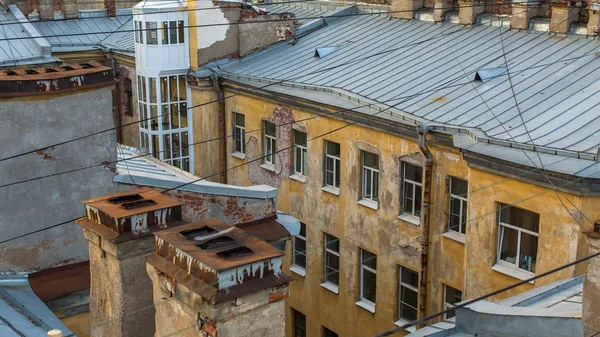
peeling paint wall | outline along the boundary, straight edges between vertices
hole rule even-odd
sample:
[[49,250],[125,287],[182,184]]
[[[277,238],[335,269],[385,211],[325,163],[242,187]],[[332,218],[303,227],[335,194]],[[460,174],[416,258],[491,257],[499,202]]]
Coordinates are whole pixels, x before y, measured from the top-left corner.
[[183,219],[191,222],[214,218],[219,219],[229,224],[234,225],[255,220],[262,219],[275,215],[275,206],[272,199],[259,199],[202,194],[178,190],[168,192],[169,197],[184,203],[182,206]]
[[[305,183],[289,179],[292,163],[291,150],[277,153],[274,172],[262,167],[260,161],[241,166],[228,172],[228,182],[236,185],[267,184],[279,188],[278,209],[290,213],[306,224],[308,253],[306,275],[290,285],[291,296],[286,302],[287,335],[291,336],[291,307],[307,315],[308,335],[320,335],[321,326],[326,326],[341,336],[369,336],[393,327],[397,316],[398,265],[418,271],[420,267],[420,246],[421,228],[398,218],[400,211],[401,162],[423,165],[424,160],[416,141],[358,125],[353,125],[308,143],[307,178]],[[551,190],[469,167],[460,153],[430,139],[430,147],[434,157],[432,185],[432,198],[427,313],[433,313],[443,309],[443,284],[462,290],[464,300],[495,290],[520,280],[492,270],[496,258],[497,234],[496,202],[517,202],[523,199],[521,207],[541,214],[538,270],[547,270],[586,254],[585,238],[581,234],[582,228],[569,216]],[[276,129],[276,145],[278,150],[291,146],[294,127],[307,132],[310,139],[344,126],[347,122],[315,115],[292,107],[274,104],[271,98],[263,100],[239,94],[226,100],[227,134],[232,134],[232,111],[246,116],[246,158],[231,157],[232,142],[227,143],[227,167],[234,167],[264,156],[262,130],[264,120],[284,125]],[[444,236],[448,220],[449,176],[469,180],[469,221],[465,243]],[[359,295],[359,247],[377,253],[377,301],[375,315],[355,305]],[[380,154],[380,179],[379,208],[375,210],[358,204],[361,191],[361,150]],[[340,294],[335,294],[320,285],[323,269],[323,238],[325,232],[342,239],[340,247]],[[341,191],[339,196],[323,191],[324,140],[341,143]],[[581,274],[585,269],[577,266],[502,295],[501,298],[566,277]],[[600,217],[597,205],[598,199],[565,194],[579,208],[592,219]],[[283,271],[288,273],[290,250],[289,245]],[[197,163],[205,153],[196,151]],[[200,104],[199,96],[194,96],[192,104]],[[238,93],[226,90],[225,97]],[[583,226],[591,226],[582,219]],[[206,129],[214,126],[199,126]]]
[[[72,93],[0,100],[0,159],[5,157],[114,127],[112,112],[113,99],[110,86],[98,89],[83,90]],[[0,241],[18,236],[85,215],[85,208],[79,201],[104,194],[112,193],[126,189],[113,183],[114,165],[96,167],[20,184],[0,189],[0,194],[3,201],[0,205]],[[116,133],[112,131],[6,161],[0,162],[0,185],[99,164],[116,160]],[[0,245],[0,271],[32,272],[88,260],[87,244],[78,225],[71,223],[28,236]]]

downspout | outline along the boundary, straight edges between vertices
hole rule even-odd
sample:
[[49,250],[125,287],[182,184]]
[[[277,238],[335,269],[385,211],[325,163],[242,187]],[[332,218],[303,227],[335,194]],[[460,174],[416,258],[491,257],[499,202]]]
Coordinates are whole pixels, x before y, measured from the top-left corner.
[[[426,160],[425,165],[425,172],[424,191],[421,216],[422,234],[420,241],[421,247],[421,265],[419,281],[419,319],[427,315],[428,267],[428,258],[430,235],[430,211],[432,171],[433,162],[433,158],[432,154],[426,145],[427,135],[430,130],[430,127],[422,125],[417,127],[418,137],[418,144],[420,149],[425,156]],[[425,324],[420,324],[417,328],[422,328]]]
[[[122,94],[120,89],[121,87],[121,80],[119,77],[118,82],[115,86],[114,94],[113,99],[113,105],[115,117],[116,135],[116,142],[122,144],[123,134],[121,118],[122,118],[121,113],[121,102],[120,98]],[[113,78],[117,79],[116,61],[109,47],[106,51],[106,56],[109,63],[112,69]]]
[[227,178],[226,155],[226,127],[225,122],[226,116],[225,109],[224,94],[219,82],[219,77],[217,72],[213,71],[213,73],[210,77],[212,81],[214,89],[217,95],[219,113],[218,116],[219,139],[220,137],[219,146],[219,160],[220,182],[227,185]]

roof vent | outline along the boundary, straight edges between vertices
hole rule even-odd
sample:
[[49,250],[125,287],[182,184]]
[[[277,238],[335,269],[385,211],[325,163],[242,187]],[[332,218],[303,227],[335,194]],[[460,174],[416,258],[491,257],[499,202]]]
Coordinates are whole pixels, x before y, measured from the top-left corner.
[[203,226],[203,227],[196,229],[187,230],[180,232],[180,235],[184,236],[186,239],[191,240],[202,240],[202,238],[208,235],[216,232],[216,230],[207,226]]
[[321,58],[326,56],[336,51],[338,48],[337,46],[333,46],[331,47],[326,47],[316,48],[315,52],[314,57],[318,57]]
[[127,202],[122,204],[121,207],[128,210],[133,209],[140,208],[152,205],[157,205],[155,204],[157,203],[152,200],[148,199],[142,199],[140,200],[131,202]]
[[117,204],[126,202],[130,202],[138,200],[143,199],[139,194],[128,194],[130,195],[126,195],[114,197],[109,198],[108,201],[113,204]]
[[209,240],[197,246],[204,250],[213,249],[228,245],[232,243],[237,242],[234,239],[228,236],[224,236]]
[[227,250],[217,253],[217,255],[225,259],[230,259],[245,256],[252,254],[253,254],[253,251],[246,247],[243,246],[239,247]]
[[492,79],[503,75],[507,72],[507,68],[505,66],[501,66],[501,67],[482,69],[476,71],[474,80],[477,81],[486,82]]

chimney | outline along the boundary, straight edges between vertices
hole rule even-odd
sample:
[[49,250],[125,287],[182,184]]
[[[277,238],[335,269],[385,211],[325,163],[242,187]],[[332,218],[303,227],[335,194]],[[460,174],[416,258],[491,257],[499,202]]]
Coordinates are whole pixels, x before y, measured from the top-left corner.
[[115,17],[116,15],[116,0],[104,0],[105,9],[107,10],[107,13],[109,17]]
[[52,0],[53,12],[54,19],[64,19],[64,0]]
[[39,8],[39,0],[27,0],[27,6],[28,4],[27,11],[27,18],[31,21],[39,21],[40,17]]
[[452,3],[448,0],[435,0],[434,4],[434,8],[433,15],[434,22],[444,22],[446,13],[450,10],[451,4]]
[[476,16],[484,12],[485,5],[483,1],[479,1],[473,0],[474,1],[464,0],[458,0],[459,8],[459,24],[464,25],[472,25],[476,23]]
[[510,25],[511,25],[511,29],[525,30],[528,28],[530,19],[538,14],[540,6],[540,3],[531,1],[533,2],[527,3],[512,4],[512,13]]
[[551,4],[552,12],[550,26],[550,32],[556,32],[554,33],[564,34],[568,33],[572,22],[577,21],[579,17],[579,12],[581,8],[575,5],[575,2],[565,1]]
[[136,190],[112,194],[84,201],[87,216],[76,221],[83,229],[84,236],[89,242],[89,254],[91,274],[90,307],[91,337],[112,336],[116,337],[127,336],[153,336],[155,332],[151,281],[145,275],[145,258],[154,251],[154,238],[152,233],[173,226],[181,225],[181,204],[148,187]]
[[415,11],[422,8],[424,5],[424,0],[392,0],[391,9],[391,14],[390,12],[391,17],[399,19],[406,19],[410,20],[414,18]]
[[[583,306],[582,321],[584,329],[584,336],[592,336],[600,331],[600,307],[600,276],[600,256],[589,260],[587,268],[587,273],[583,283]],[[589,247],[589,255],[600,252],[600,220],[596,220],[594,226],[594,230],[589,232],[584,232],[587,236],[587,240]]]
[[220,336],[235,337],[256,336],[285,336],[285,305],[283,300],[290,294],[288,285],[292,278],[282,273],[281,269],[284,252],[271,246],[266,242],[236,227],[225,223],[217,219],[209,219],[155,233],[155,244],[156,254],[147,258],[147,272],[152,280],[156,314],[156,336],[173,336],[184,330],[194,331],[194,335],[215,337]]
[[600,2],[590,2],[588,11],[589,13],[589,18],[587,28],[587,36],[598,36],[600,29]]

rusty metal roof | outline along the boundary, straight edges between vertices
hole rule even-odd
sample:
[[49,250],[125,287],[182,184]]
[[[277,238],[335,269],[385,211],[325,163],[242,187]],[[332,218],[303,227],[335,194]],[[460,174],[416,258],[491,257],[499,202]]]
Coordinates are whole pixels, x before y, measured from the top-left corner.
[[[170,198],[157,191],[150,188],[141,188],[139,189],[133,190],[106,195],[82,201],[85,205],[93,207],[101,211],[114,218],[121,218],[143,213],[151,212],[156,210],[183,205],[183,203]],[[119,202],[118,203],[112,202],[109,199],[129,196],[138,195],[143,199],[148,200],[152,200],[154,204],[148,204],[144,206],[136,208],[131,208],[123,207],[124,201],[123,203]],[[129,202],[136,202],[136,200],[132,200]]]
[[[218,219],[210,219],[160,231],[155,233],[157,240],[157,253],[168,260],[177,255],[176,249],[180,251],[193,259],[218,272],[244,265],[271,258],[284,256],[284,252],[280,251],[259,238],[248,233],[244,230],[228,224]],[[187,234],[191,230],[197,230],[207,228],[214,231],[204,236],[200,235],[188,238],[181,233]],[[242,254],[237,257],[228,258],[227,253],[237,249],[247,248],[251,251],[246,254]],[[180,267],[188,268],[182,260]],[[162,240],[166,243],[161,245]]]

